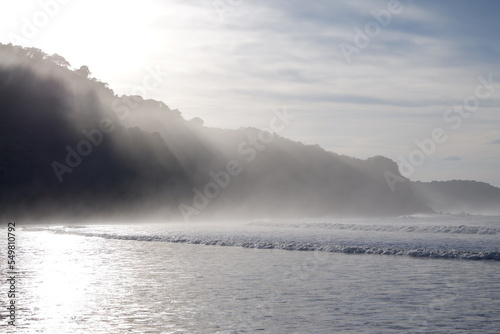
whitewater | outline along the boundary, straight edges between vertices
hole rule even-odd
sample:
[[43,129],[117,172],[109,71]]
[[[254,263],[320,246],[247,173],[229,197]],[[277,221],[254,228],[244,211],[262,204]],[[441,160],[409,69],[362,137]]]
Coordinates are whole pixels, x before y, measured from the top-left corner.
[[[336,333],[497,333],[500,326],[500,216],[458,215],[414,215],[395,218],[360,219],[334,218],[310,219],[264,219],[240,222],[208,223],[110,223],[30,225],[19,223],[17,247],[19,272],[17,304],[19,305],[16,328],[6,327],[5,306],[0,313],[0,326],[13,333]],[[2,239],[0,247],[6,250],[6,241]],[[6,283],[2,282],[2,291],[6,291]],[[7,269],[2,265],[2,278]]]

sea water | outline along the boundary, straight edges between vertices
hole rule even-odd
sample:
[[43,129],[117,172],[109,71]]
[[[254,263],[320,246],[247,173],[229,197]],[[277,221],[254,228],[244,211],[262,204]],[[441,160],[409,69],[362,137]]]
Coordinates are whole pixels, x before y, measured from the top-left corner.
[[16,326],[8,326],[6,268],[7,230],[3,228],[0,243],[2,257],[0,293],[0,324],[2,332],[15,333],[318,333],[500,333],[500,217],[474,216],[409,216],[389,219],[334,219],[258,220],[235,223],[171,223],[63,225],[28,225],[17,222],[16,239]]

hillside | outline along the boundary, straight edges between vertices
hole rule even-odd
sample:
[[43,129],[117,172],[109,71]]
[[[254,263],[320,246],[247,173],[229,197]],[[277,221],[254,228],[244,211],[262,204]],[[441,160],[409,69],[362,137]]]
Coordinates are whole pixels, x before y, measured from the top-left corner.
[[[79,217],[122,215],[127,216],[159,215],[166,219],[191,219],[312,216],[392,216],[417,213],[429,213],[435,210],[427,191],[406,179],[391,191],[384,176],[387,171],[401,177],[396,163],[382,156],[361,160],[328,152],[316,145],[306,145],[253,128],[233,130],[204,127],[201,119],[185,120],[179,111],[170,109],[165,103],[134,96],[118,96],[104,83],[92,77],[87,67],[72,70],[70,64],[60,55],[48,55],[37,49],[0,45],[0,213],[7,217],[67,215]],[[285,123],[287,115],[275,116]]]
[[421,192],[423,196],[427,199],[427,203],[434,211],[439,212],[457,214],[461,213],[480,214],[491,214],[500,215],[500,189],[484,182],[456,180],[450,181],[415,182],[416,189]]

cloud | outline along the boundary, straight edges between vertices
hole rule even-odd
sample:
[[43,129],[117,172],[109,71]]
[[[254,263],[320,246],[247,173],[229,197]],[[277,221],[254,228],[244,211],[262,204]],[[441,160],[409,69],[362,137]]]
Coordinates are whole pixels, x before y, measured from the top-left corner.
[[[150,0],[155,10],[147,29],[129,21],[127,29],[121,30],[122,20],[118,20],[113,31],[146,31],[139,47],[126,33],[116,33],[132,43],[113,43],[109,51],[104,49],[89,60],[72,59],[71,52],[81,54],[73,45],[48,48],[66,56],[72,64],[89,65],[95,75],[119,90],[125,78],[134,85],[130,61],[134,61],[135,70],[142,64],[159,63],[169,74],[161,90],[153,92],[151,96],[181,110],[188,118],[201,117],[207,125],[237,128],[244,126],[259,126],[258,116],[269,109],[287,106],[302,114],[300,135],[292,138],[331,147],[336,138],[333,133],[329,138],[322,129],[336,125],[316,121],[321,119],[330,121],[361,124],[356,131],[357,139],[338,143],[355,154],[362,151],[368,154],[364,143],[387,132],[393,135],[392,140],[386,142],[372,154],[387,154],[403,150],[416,137],[422,137],[436,126],[442,126],[442,116],[445,110],[473,93],[478,83],[478,76],[492,74],[496,81],[500,81],[500,45],[496,42],[500,24],[497,17],[500,2],[486,0],[479,3],[459,0],[437,2],[428,0],[412,1],[401,0],[405,10],[391,18],[391,22],[347,63],[339,46],[340,42],[353,43],[355,26],[363,29],[367,23],[374,20],[372,12],[387,9],[387,1],[360,1],[338,2],[323,0],[308,2],[297,0],[283,1],[277,0],[229,1],[222,19],[211,1],[194,0],[189,2],[176,0],[166,5]],[[493,117],[491,111],[500,108],[499,96],[497,91],[490,99],[481,102],[481,110],[465,121],[473,126]],[[387,126],[378,130],[357,120],[372,119],[375,114]],[[109,53],[128,56],[117,57],[126,63],[106,61],[101,55]],[[429,126],[419,133],[410,125],[415,118]],[[483,133],[495,131],[499,124],[495,121],[484,125]],[[96,47],[111,45],[107,36],[103,36]],[[75,26],[60,30],[84,32],[75,22]],[[469,157],[475,153],[468,149],[460,153],[462,157]],[[90,50],[90,40],[83,39],[85,48]],[[117,93],[129,94],[130,90],[123,89]],[[107,25],[97,29],[108,31]],[[451,138],[463,138],[461,134]]]
[[463,159],[457,156],[449,156],[451,157],[447,157],[442,160],[447,161],[460,161]]

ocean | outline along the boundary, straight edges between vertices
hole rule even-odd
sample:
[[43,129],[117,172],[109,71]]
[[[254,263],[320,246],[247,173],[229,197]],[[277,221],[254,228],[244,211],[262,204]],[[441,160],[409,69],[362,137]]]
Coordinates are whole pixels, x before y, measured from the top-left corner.
[[[32,225],[16,222],[15,298],[8,298],[7,228],[2,229],[1,248],[0,321],[1,331],[8,333],[339,333],[500,333],[500,217],[482,216],[414,216],[393,218],[361,219],[334,218],[279,220],[270,219],[241,222],[199,223],[72,224]],[[9,325],[8,300],[15,300],[15,326]]]

